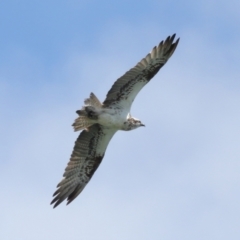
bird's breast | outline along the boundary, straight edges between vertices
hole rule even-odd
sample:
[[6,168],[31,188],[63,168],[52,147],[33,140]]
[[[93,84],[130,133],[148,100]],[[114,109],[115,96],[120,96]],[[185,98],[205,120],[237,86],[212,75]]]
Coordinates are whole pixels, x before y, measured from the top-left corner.
[[125,121],[127,116],[124,116],[121,111],[116,111],[108,110],[110,111],[105,111],[100,114],[99,116],[98,123],[104,126],[111,128],[115,128],[120,130],[122,127]]

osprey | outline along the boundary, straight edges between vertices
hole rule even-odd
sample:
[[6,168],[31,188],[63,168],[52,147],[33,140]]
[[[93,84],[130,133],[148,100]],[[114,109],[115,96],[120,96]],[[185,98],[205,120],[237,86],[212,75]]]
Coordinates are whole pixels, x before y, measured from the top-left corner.
[[62,181],[57,185],[57,189],[53,195],[54,198],[50,204],[54,204],[54,208],[67,198],[67,204],[71,203],[82,191],[90,180],[103,159],[107,146],[114,134],[119,130],[129,131],[145,125],[141,121],[131,116],[130,113],[131,106],[137,94],[156,74],[160,69],[168,60],[174,52],[179,42],[179,37],[174,43],[175,34],[168,37],[165,41],[161,41],[158,46],[154,47],[151,52],[134,67],[127,72],[115,82],[109,91],[103,103],[102,104],[92,92],[89,98],[84,101],[85,104],[81,110],[75,111],[79,116],[72,125],[75,131],[83,130],[80,134],[75,143],[72,154],[64,173]]

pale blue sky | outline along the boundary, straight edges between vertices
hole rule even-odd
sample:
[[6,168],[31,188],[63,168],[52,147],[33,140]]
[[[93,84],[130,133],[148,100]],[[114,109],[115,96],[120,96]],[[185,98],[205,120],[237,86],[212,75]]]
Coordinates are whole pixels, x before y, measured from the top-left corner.
[[[0,239],[15,240],[69,239],[140,240],[150,239],[179,240],[240,240],[240,152],[239,148],[240,140],[240,27],[240,1],[158,1],[154,0],[146,1],[32,1],[0,1],[0,109],[1,113],[0,124],[0,166],[2,170],[0,176],[1,198]],[[132,115],[142,120],[147,127],[130,132],[118,132],[111,141],[103,161],[88,185],[75,201],[66,207],[65,202],[53,210],[49,204],[56,186],[62,176],[78,134],[73,132],[71,125],[76,117],[75,111],[81,107],[85,98],[93,91],[102,101],[115,80],[132,67],[162,40],[175,32],[181,39],[178,48],[167,64],[139,94],[132,107]]]

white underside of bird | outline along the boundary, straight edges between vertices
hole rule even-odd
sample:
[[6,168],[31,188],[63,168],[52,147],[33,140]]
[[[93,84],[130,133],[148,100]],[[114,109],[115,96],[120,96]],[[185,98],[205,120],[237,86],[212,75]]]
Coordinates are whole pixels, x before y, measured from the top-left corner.
[[127,72],[115,82],[109,91],[105,100],[102,104],[92,92],[84,102],[82,109],[77,111],[78,117],[73,124],[74,130],[78,131],[82,130],[76,142],[69,161],[64,173],[62,181],[57,185],[57,189],[54,194],[54,198],[51,203],[56,207],[67,198],[67,204],[73,201],[81,192],[92,177],[102,160],[109,142],[115,133],[119,130],[129,131],[145,125],[140,120],[131,116],[130,112],[132,103],[139,92],[156,74],[172,55],[178,45],[179,39],[174,42],[175,34],[161,42],[158,46],[154,47],[153,50],[134,67]]

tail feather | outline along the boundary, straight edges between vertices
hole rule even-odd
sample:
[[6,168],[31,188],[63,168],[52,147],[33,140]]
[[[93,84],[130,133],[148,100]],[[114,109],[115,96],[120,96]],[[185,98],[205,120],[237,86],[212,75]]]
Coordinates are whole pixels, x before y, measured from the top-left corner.
[[94,125],[93,121],[86,116],[81,116],[79,117],[78,117],[72,125],[74,129],[74,131],[79,131],[85,129],[86,129],[92,125],[93,123]]
[[100,111],[102,107],[102,105],[101,103],[93,93],[91,93],[89,98],[85,99],[84,104],[85,102],[85,106],[83,106],[81,110],[77,110],[76,112],[79,116],[72,125],[73,126],[75,131],[77,131],[88,128],[89,127],[93,124],[95,124],[98,117]]
[[97,108],[101,108],[102,106],[101,102],[100,102],[96,96],[95,97],[94,93],[91,93],[89,98],[85,99],[84,103],[88,106],[96,107]]

